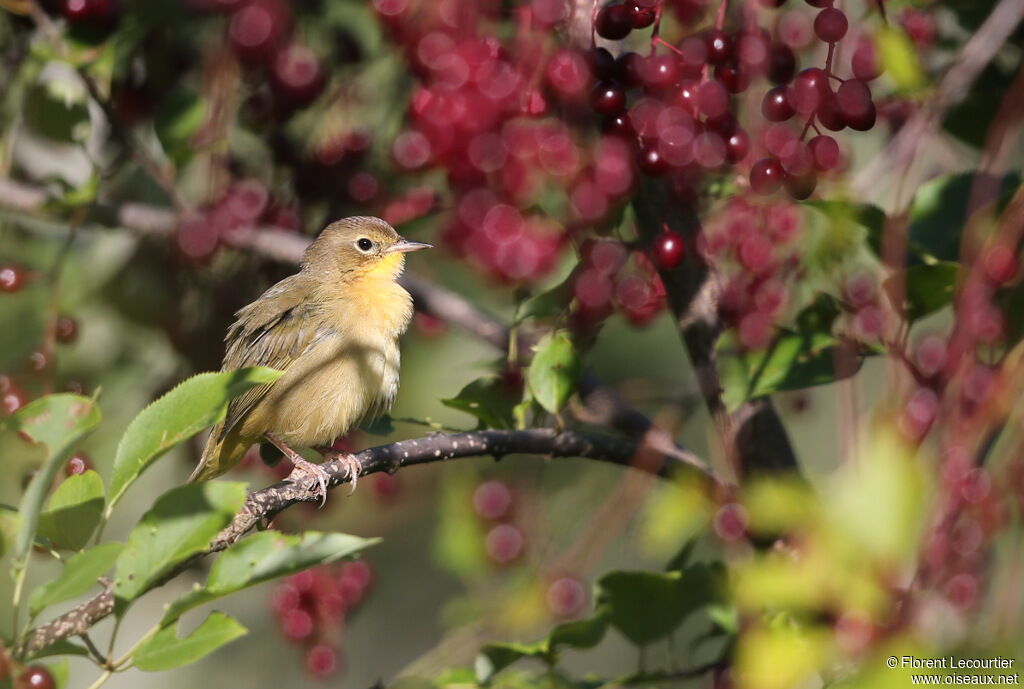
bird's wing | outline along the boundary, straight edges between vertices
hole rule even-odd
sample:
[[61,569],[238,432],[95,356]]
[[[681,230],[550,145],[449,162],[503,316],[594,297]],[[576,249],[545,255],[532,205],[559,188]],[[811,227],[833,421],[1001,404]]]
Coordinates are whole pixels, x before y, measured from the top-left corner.
[[[300,273],[285,279],[270,288],[258,300],[236,312],[237,319],[226,335],[227,349],[222,369],[233,370],[251,366],[264,366],[284,371],[317,339],[317,324],[323,320],[315,317],[314,311],[318,308],[309,298],[310,286],[308,279]],[[268,391],[272,383],[251,388],[232,402],[220,432],[221,438],[238,423]]]

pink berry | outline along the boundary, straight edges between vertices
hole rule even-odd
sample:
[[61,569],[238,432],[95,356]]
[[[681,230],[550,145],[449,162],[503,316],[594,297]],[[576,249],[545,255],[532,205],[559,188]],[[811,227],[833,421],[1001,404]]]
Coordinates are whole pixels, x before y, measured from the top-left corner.
[[838,144],[832,136],[823,135],[819,135],[812,138],[808,143],[808,149],[815,168],[820,171],[828,171],[838,167],[840,156],[840,152]]
[[734,542],[743,538],[747,530],[748,520],[745,509],[737,503],[727,503],[720,508],[714,517],[714,531],[723,541]]
[[301,641],[311,636],[314,630],[314,622],[312,616],[306,611],[302,609],[293,609],[284,613],[281,620],[281,629],[285,636],[290,640]]
[[835,43],[841,40],[846,34],[848,30],[848,21],[844,13],[840,10],[833,7],[821,10],[816,17],[814,23],[814,30],[819,39],[828,43]]
[[588,597],[587,592],[582,583],[574,577],[565,576],[557,579],[549,585],[546,596],[548,607],[554,617],[565,619],[573,618],[580,615],[586,605]]
[[485,539],[485,549],[489,557],[497,563],[502,565],[511,563],[519,557],[522,553],[524,542],[523,536],[518,528],[510,524],[499,524],[489,531]]
[[0,291],[10,293],[18,292],[27,283],[27,274],[21,267],[11,264],[0,265]]
[[338,659],[337,652],[330,646],[323,644],[314,645],[307,653],[306,660],[306,668],[315,678],[324,679],[333,675],[337,671],[338,665]]
[[68,461],[65,470],[67,476],[79,475],[94,467],[88,455],[81,451],[77,451]]
[[489,520],[497,520],[506,516],[510,511],[513,499],[511,491],[505,483],[495,480],[490,480],[482,483],[475,490],[472,497],[474,509],[479,516]]

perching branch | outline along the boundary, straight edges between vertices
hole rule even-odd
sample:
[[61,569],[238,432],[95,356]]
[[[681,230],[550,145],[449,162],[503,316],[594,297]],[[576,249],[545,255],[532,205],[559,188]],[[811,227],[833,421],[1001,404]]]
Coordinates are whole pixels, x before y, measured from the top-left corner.
[[[725,484],[709,469],[694,469],[703,462],[685,450],[676,451],[687,458],[686,464],[673,457],[628,440],[590,433],[571,431],[558,432],[548,429],[484,430],[453,434],[440,434],[397,442],[364,450],[355,455],[361,467],[360,476],[381,472],[393,473],[404,467],[466,457],[493,456],[497,459],[514,454],[542,455],[551,458],[579,457],[633,468],[658,476],[665,476],[674,468],[688,466],[712,488],[725,488]],[[268,522],[285,509],[298,503],[319,501],[315,479],[305,476],[300,484],[289,477],[275,485],[250,493],[245,504],[233,520],[213,541],[206,551],[178,565],[151,589],[175,578],[206,555],[225,550],[258,524]],[[21,656],[36,653],[62,639],[80,635],[113,612],[114,598],[112,586],[106,584],[104,591],[50,622],[31,630],[17,651]],[[335,458],[320,464],[330,475],[329,489],[349,482],[344,463]]]
[[[669,432],[657,426],[644,414],[627,403],[617,391],[603,384],[591,375],[584,375],[579,386],[579,394],[587,409],[588,423],[607,425],[660,451],[687,462],[688,453],[680,450]],[[412,295],[417,309],[463,329],[504,351],[509,344],[509,328],[497,318],[480,309],[461,296],[407,271],[400,280]],[[145,236],[169,236],[177,229],[178,217],[174,211],[144,204],[128,203],[118,205],[98,203],[90,220],[93,224],[111,227],[120,227]],[[269,228],[252,228],[232,231],[231,240],[234,246],[283,263],[297,264],[311,240],[306,236]],[[0,177],[0,206],[20,213],[34,215],[44,210],[48,195],[44,189]],[[524,345],[519,351],[528,351]],[[87,222],[83,229],[90,229]]]

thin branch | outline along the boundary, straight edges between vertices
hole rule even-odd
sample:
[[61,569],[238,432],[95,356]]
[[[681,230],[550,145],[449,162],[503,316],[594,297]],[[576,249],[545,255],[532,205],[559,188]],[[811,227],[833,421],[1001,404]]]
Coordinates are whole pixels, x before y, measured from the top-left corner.
[[[397,442],[364,450],[354,455],[361,468],[359,476],[382,472],[392,473],[406,467],[466,457],[493,456],[497,459],[514,454],[542,455],[551,458],[579,457],[637,469],[657,476],[667,476],[671,468],[692,468],[703,463],[691,453],[685,465],[671,457],[625,439],[574,431],[557,432],[549,429],[524,430],[485,430],[454,434],[440,434]],[[213,541],[206,551],[178,565],[150,587],[155,588],[178,576],[206,555],[225,550],[258,524],[268,522],[281,512],[294,504],[319,501],[315,478],[303,476],[301,482],[288,478],[267,488],[250,493],[244,505],[232,521]],[[103,592],[50,622],[31,630],[18,650],[20,656],[36,653],[62,639],[83,634],[95,624],[112,613],[114,608],[113,585],[108,581]],[[345,464],[335,456],[320,465],[330,476],[329,489],[350,482]],[[695,474],[707,480],[710,486],[724,486],[722,480],[707,468]]]
[[[417,308],[446,322],[460,327],[502,351],[508,349],[509,329],[501,320],[477,307],[462,296],[410,272],[406,272],[400,280],[412,295]],[[633,438],[643,439],[655,449],[687,462],[687,453],[680,452],[671,434],[655,425],[648,417],[627,403],[620,394],[588,374],[583,377],[578,391],[589,412],[588,423],[608,425]],[[91,219],[94,224],[106,227],[120,227],[146,236],[167,236],[176,231],[178,215],[172,210],[136,203],[116,205],[99,203]],[[311,239],[305,236],[276,229],[255,227],[233,231],[230,239],[232,246],[284,263],[298,264]],[[43,189],[0,177],[0,207],[34,215],[43,211],[48,195]],[[519,351],[529,351],[525,341]],[[82,230],[93,229],[87,223]]]

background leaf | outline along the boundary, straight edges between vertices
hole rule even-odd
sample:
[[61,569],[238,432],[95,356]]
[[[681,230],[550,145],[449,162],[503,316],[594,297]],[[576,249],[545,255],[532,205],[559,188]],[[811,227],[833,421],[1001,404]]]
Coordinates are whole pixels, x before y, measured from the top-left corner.
[[124,550],[118,558],[115,581],[115,593],[121,614],[126,606],[173,567],[191,556],[204,550],[220,530],[227,525],[241,506],[246,496],[246,486],[242,483],[216,482],[191,483],[174,489],[162,495],[133,529]]
[[85,546],[100,521],[104,505],[104,492],[103,483],[98,473],[91,469],[81,474],[68,477],[59,485],[50,500],[45,511],[40,516],[38,533],[58,546],[73,550],[78,550]]
[[[941,309],[951,302],[960,272],[959,264],[951,262],[939,262],[932,264],[922,264],[909,267],[903,272],[904,284],[904,301],[896,306],[903,310],[907,319],[912,322]],[[892,298],[896,286],[895,278],[890,278],[884,284]]]
[[111,569],[125,545],[115,542],[106,542],[76,554],[69,558],[59,576],[34,590],[29,599],[29,612],[34,616],[47,607],[73,598],[83,594],[97,584],[97,579]]
[[204,586],[189,592],[172,603],[165,612],[161,625],[169,625],[185,612],[199,605],[254,585],[301,571],[313,566],[334,562],[351,556],[376,543],[380,539],[367,539],[340,533],[305,532],[301,535],[287,535],[274,531],[264,531],[247,537],[236,543],[219,556],[211,569]]
[[247,633],[247,629],[230,616],[220,612],[212,612],[199,627],[182,639],[177,636],[175,627],[171,626],[162,629],[155,635],[141,644],[132,656],[134,666],[143,671],[159,671],[172,669],[196,662],[226,644]]
[[274,382],[282,373],[262,366],[233,371],[200,374],[187,379],[144,409],[129,425],[117,449],[110,489],[108,512],[124,494],[128,487],[159,457],[175,446],[193,435],[223,420],[230,400],[254,386]]
[[491,428],[506,429],[514,427],[513,409],[520,400],[510,392],[509,386],[496,376],[478,378],[463,387],[456,397],[440,400],[445,406],[468,413],[478,419],[480,428]]
[[537,346],[528,371],[528,382],[534,398],[539,404],[551,413],[556,413],[561,410],[575,390],[581,371],[581,363],[572,341],[565,331],[557,331],[545,337]]
[[100,421],[101,416],[94,402],[87,398],[71,394],[57,394],[43,397],[29,404],[12,417],[11,421],[14,427],[27,435],[34,441],[47,445],[47,460],[36,474],[24,493],[19,510],[20,523],[15,543],[14,556],[16,562],[23,562],[28,554],[36,534],[40,511],[45,497],[57,474],[76,449],[79,443]]

